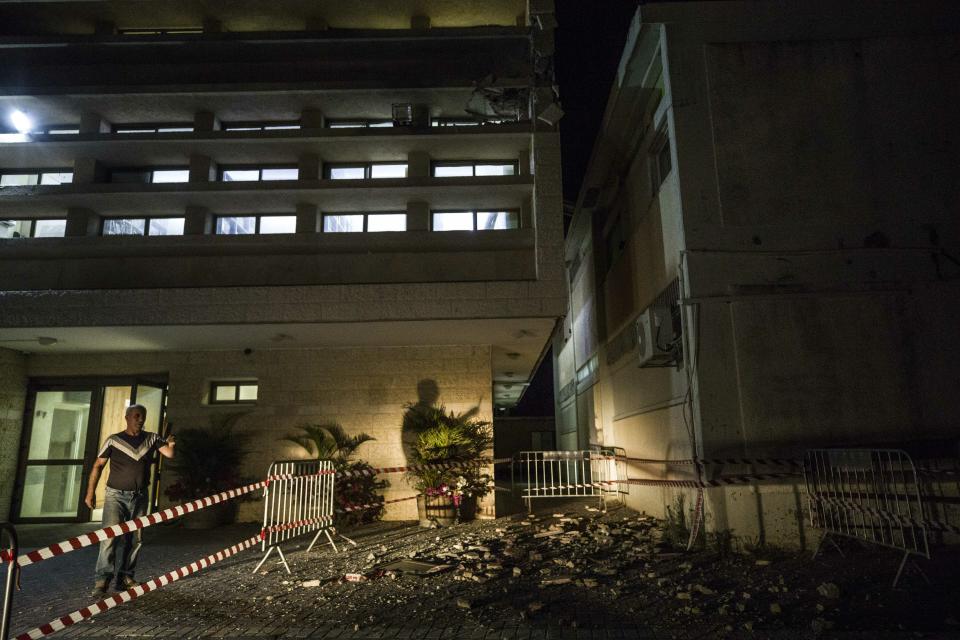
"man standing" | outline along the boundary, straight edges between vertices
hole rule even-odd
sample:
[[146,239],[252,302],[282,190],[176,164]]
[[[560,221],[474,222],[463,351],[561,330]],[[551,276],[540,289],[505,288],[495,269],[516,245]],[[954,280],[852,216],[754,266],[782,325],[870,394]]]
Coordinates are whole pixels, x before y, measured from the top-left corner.
[[[91,509],[95,509],[95,492],[103,468],[109,460],[111,464],[103,508],[102,523],[104,527],[121,523],[145,515],[147,507],[150,470],[156,450],[169,459],[174,457],[175,438],[171,435],[164,442],[157,433],[142,431],[147,412],[142,405],[131,405],[125,412],[126,429],[107,438],[99,452],[90,474],[85,503]],[[116,577],[117,589],[129,589],[140,584],[133,579],[136,563],[136,555],[132,554],[136,538],[136,532],[106,539],[101,542],[95,571],[96,579],[93,593],[94,597],[106,594],[112,578]]]

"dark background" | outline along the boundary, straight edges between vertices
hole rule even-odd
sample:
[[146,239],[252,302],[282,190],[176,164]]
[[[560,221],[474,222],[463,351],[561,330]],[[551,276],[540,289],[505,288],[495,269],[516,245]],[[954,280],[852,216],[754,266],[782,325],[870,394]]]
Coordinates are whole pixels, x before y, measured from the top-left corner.
[[[563,189],[565,204],[565,217],[571,214],[587,167],[632,18],[638,4],[637,0],[556,0],[556,15],[559,25],[556,31],[555,73],[565,114],[560,123]],[[549,348],[529,386],[511,415],[524,416],[554,416],[553,357]],[[569,221],[565,219],[565,230]]]

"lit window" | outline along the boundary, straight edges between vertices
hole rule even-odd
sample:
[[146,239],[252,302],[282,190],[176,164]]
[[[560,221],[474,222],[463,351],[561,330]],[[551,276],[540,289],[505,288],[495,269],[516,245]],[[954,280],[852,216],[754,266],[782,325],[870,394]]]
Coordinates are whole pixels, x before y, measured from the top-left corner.
[[519,212],[507,210],[503,211],[465,211],[433,212],[433,223],[432,227],[434,231],[493,230],[519,229]]
[[390,120],[369,120],[359,119],[357,120],[328,120],[326,126],[332,129],[355,128],[392,128],[395,124]]
[[166,217],[164,218],[108,218],[103,221],[102,235],[137,235],[166,236],[183,235],[185,218],[179,217]]
[[282,167],[243,167],[221,168],[220,173],[220,178],[222,182],[274,181],[293,181],[299,179],[299,172],[298,168],[290,166],[284,166]]
[[0,220],[0,239],[23,238],[63,237],[65,233],[66,219],[38,219],[36,220]]
[[217,216],[215,226],[215,235],[221,235],[285,234],[296,232],[296,215],[257,215],[255,216]]
[[517,174],[517,163],[513,161],[494,162],[488,161],[468,161],[464,162],[437,162],[433,164],[433,177],[487,176],[509,176]]
[[57,185],[66,184],[72,182],[73,174],[70,170],[60,169],[52,170],[37,170],[6,172],[0,174],[0,187],[30,186],[39,185]]
[[260,218],[260,224],[258,233],[263,234],[283,234],[296,232],[296,215],[292,216],[264,216]]
[[398,163],[383,162],[379,163],[367,163],[332,165],[327,167],[327,175],[329,179],[335,180],[346,179],[350,180],[359,179],[402,178],[407,177],[407,163]]
[[233,122],[221,124],[221,129],[225,131],[253,131],[276,130],[297,130],[301,128],[300,122],[294,121],[264,121],[262,122]]
[[118,134],[157,133],[186,132],[193,132],[193,125],[186,123],[177,123],[151,124],[115,124],[113,127],[113,133]]
[[377,232],[406,231],[406,213],[388,213],[352,214],[335,214],[323,216],[323,229],[324,233]]
[[147,168],[131,168],[129,169],[117,169],[112,171],[110,179],[111,183],[153,183],[157,184],[164,183],[185,183],[189,181],[189,170],[186,168],[165,168],[161,169]]
[[189,170],[183,169],[172,169],[170,170],[153,170],[152,183],[185,183],[189,181]]
[[255,403],[258,398],[258,381],[216,381],[211,383],[210,396],[210,404],[230,404]]

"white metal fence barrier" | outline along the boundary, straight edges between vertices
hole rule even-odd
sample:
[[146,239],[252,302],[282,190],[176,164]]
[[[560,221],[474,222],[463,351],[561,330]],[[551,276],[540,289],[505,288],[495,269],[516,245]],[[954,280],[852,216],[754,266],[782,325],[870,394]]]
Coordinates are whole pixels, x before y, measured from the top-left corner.
[[[330,545],[338,551],[332,535],[337,535],[334,526],[334,497],[335,473],[332,462],[328,460],[292,460],[274,462],[269,466],[264,493],[264,510],[261,549],[265,554],[252,572],[256,573],[275,549],[288,574],[290,570],[279,544],[309,532],[316,532],[307,549],[308,553],[321,535],[325,535]],[[353,541],[341,535],[344,540],[355,545]]]
[[617,498],[628,490],[625,462],[616,458],[614,450],[600,450],[556,451],[525,451],[515,454],[512,466],[512,484],[515,492],[519,485],[521,498],[527,502],[528,510],[532,511],[532,500],[542,498],[597,498],[601,508],[605,507],[606,499]]
[[912,554],[930,559],[927,525],[915,466],[909,454],[899,449],[813,449],[806,452],[804,460],[804,474],[812,526],[825,531],[814,557],[831,535],[848,537],[899,550],[904,554],[893,582],[894,587],[898,582],[908,559]]

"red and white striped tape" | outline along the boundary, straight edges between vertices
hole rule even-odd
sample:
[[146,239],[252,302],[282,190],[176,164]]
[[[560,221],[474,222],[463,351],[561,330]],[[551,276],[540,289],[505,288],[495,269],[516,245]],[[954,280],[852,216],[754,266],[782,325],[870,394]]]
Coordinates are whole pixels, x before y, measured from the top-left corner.
[[282,531],[292,529],[314,525],[333,525],[333,517],[327,515],[319,518],[312,518],[286,523],[278,524],[262,529],[262,534],[265,535],[269,533],[273,533]]
[[[17,559],[18,565],[22,567],[71,552],[99,542],[178,517],[251,492],[266,486],[266,482],[258,482],[237,489],[233,489],[121,523],[102,528],[61,542],[20,555]],[[10,552],[5,550],[0,553],[0,561],[9,561]]]
[[[950,524],[934,520],[920,519],[894,513],[884,510],[859,504],[851,500],[820,495],[813,495],[812,499],[818,503],[822,503],[829,508],[847,509],[869,515],[898,525],[905,526],[923,528],[954,533],[960,533],[960,526]],[[818,505],[813,505],[815,511]]]
[[340,475],[348,477],[368,477],[379,474],[396,473],[412,471],[443,470],[449,470],[462,469],[486,466],[492,464],[501,464],[512,461],[512,458],[500,458],[498,459],[482,459],[477,461],[467,462],[440,463],[436,464],[403,466],[374,468],[363,470],[346,471],[336,472]]
[[185,577],[255,545],[262,539],[259,534],[242,542],[192,563],[141,584],[137,586],[109,597],[16,636],[15,640],[37,640],[124,603]]
[[345,513],[378,507],[382,505],[401,502],[415,499],[419,496],[417,495],[394,499],[373,503],[369,503],[362,505],[347,505],[343,508],[338,508],[335,510],[341,513]]

